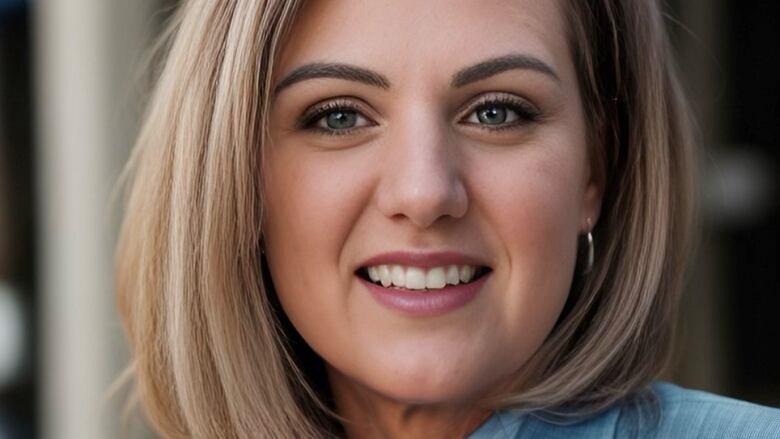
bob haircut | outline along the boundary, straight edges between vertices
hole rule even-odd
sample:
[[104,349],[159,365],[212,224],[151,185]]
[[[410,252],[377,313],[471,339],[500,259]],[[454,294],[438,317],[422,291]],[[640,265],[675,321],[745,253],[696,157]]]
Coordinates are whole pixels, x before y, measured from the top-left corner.
[[[118,304],[134,357],[131,367],[138,399],[157,433],[170,438],[196,437],[249,438],[260,432],[269,437],[331,437],[339,434],[337,418],[328,397],[327,382],[316,376],[311,354],[280,310],[260,249],[264,211],[263,158],[275,60],[303,2],[296,0],[229,0],[221,1],[184,1],[159,44],[163,61],[128,168],[128,191],[117,256]],[[601,219],[595,229],[596,263],[588,276],[576,276],[565,308],[551,333],[518,377],[514,393],[490,403],[493,408],[512,407],[548,414],[589,415],[639,391],[662,371],[670,355],[677,296],[682,284],[693,216],[694,149],[686,105],[681,93],[660,8],[653,0],[562,0],[569,25],[569,42],[583,100],[594,169],[605,179]]]

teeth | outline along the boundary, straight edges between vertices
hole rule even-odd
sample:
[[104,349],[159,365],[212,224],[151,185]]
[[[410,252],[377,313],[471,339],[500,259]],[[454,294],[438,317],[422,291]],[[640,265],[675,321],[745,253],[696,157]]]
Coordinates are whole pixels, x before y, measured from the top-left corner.
[[461,266],[459,270],[459,278],[461,282],[465,283],[469,281],[473,276],[476,269],[472,266]]
[[455,265],[435,267],[426,270],[421,268],[396,265],[380,265],[367,268],[369,278],[374,282],[386,287],[392,285],[396,287],[414,290],[437,289],[443,288],[447,285],[456,285],[473,281],[478,267],[467,265],[459,266]]
[[406,283],[406,274],[402,267],[397,265],[393,265],[390,269],[392,280],[393,285],[399,287],[403,287]]
[[378,271],[379,279],[380,280],[382,285],[385,287],[389,286],[391,283],[391,275],[387,265],[382,265],[378,267]]
[[400,286],[410,289],[425,289],[426,285],[426,276],[425,271],[419,268],[410,267],[406,269],[406,284]]
[[445,272],[444,268],[438,267],[429,270],[426,274],[426,288],[442,288],[446,285]]
[[378,272],[378,267],[374,266],[368,268],[368,274],[370,279],[375,282],[379,280],[380,278]]
[[447,284],[456,285],[460,282],[459,273],[458,267],[454,265],[448,267],[446,274],[446,282]]

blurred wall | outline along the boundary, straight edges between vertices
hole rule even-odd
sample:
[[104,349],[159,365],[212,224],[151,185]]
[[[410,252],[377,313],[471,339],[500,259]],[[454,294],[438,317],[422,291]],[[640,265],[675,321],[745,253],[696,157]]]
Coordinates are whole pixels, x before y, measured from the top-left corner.
[[101,439],[120,436],[118,413],[122,400],[107,398],[107,389],[127,362],[121,329],[115,309],[113,287],[113,250],[119,217],[118,204],[111,199],[119,173],[129,151],[138,121],[136,80],[143,49],[155,31],[151,14],[153,3],[147,1],[67,0],[41,0],[34,4],[34,36],[35,42],[37,122],[37,179],[39,203],[39,256],[41,347],[41,383],[40,399],[42,438]]

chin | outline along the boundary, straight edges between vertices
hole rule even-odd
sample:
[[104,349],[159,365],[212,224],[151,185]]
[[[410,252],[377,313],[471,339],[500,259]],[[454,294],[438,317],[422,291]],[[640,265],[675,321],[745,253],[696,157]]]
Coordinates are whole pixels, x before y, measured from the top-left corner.
[[382,389],[378,392],[387,398],[402,404],[411,405],[447,405],[470,401],[471,400],[470,393],[465,389],[453,385],[437,387],[430,387],[422,388],[418,386],[410,385],[396,385],[389,388]]
[[[414,405],[435,405],[458,404],[472,401],[485,391],[487,377],[483,374],[471,373],[461,368],[456,368],[449,371],[442,371],[439,366],[434,373],[427,369],[423,372],[418,370],[405,373],[393,373],[378,377],[372,384],[369,379],[369,387],[386,397],[400,403]],[[387,377],[393,377],[389,381]]]

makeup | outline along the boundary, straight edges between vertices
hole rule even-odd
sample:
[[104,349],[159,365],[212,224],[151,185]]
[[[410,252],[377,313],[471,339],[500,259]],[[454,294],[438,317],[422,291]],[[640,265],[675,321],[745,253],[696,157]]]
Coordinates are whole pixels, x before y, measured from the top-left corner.
[[481,292],[493,271],[487,271],[468,283],[461,283],[457,285],[446,285],[442,288],[415,290],[397,287],[392,285],[386,287],[373,282],[361,276],[356,275],[359,281],[378,303],[394,311],[413,317],[429,317],[441,315],[467,305]]
[[[474,299],[483,288],[492,271],[486,260],[480,257],[455,251],[421,252],[397,251],[377,255],[361,263],[354,274],[377,302],[392,310],[409,316],[426,317],[441,315],[466,305]],[[393,273],[393,282],[389,281],[388,266]],[[455,272],[441,276],[450,269]],[[438,276],[430,276],[438,269]],[[416,279],[411,278],[414,271]],[[424,273],[432,268],[430,273]],[[384,270],[384,277],[380,274]]]

